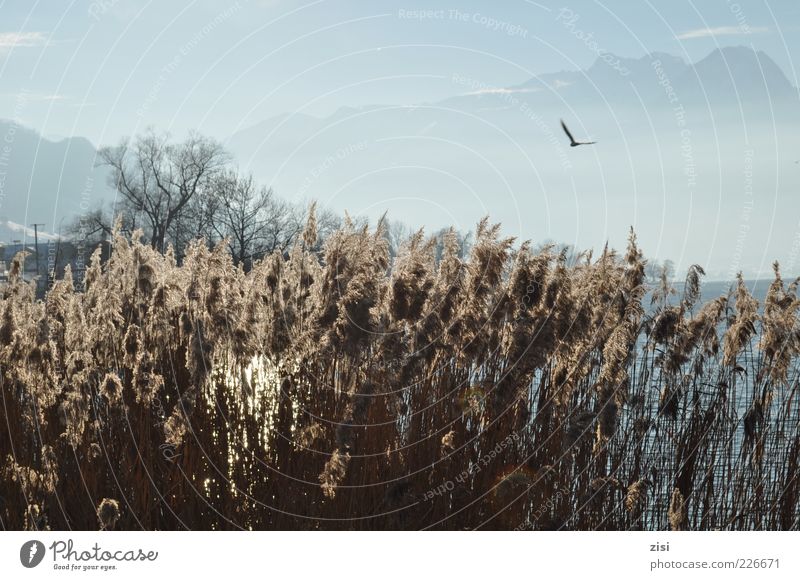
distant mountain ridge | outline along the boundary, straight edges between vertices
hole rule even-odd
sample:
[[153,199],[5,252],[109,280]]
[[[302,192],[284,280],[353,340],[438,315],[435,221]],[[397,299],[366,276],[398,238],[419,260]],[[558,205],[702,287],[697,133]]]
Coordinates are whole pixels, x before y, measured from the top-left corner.
[[[797,224],[785,222],[795,208],[800,179],[792,172],[800,142],[797,132],[798,89],[766,53],[746,47],[719,48],[692,64],[674,55],[655,53],[636,58],[599,58],[585,70],[565,70],[539,75],[513,86],[490,86],[470,76],[469,67],[452,74],[453,96],[436,102],[345,107],[324,118],[289,113],[272,117],[235,133],[225,143],[243,166],[284,196],[296,200],[316,199],[335,210],[366,214],[374,219],[386,210],[393,218],[433,230],[452,224],[468,229],[487,213],[519,238],[551,238],[600,249],[605,241],[622,248],[629,226],[649,222],[645,214],[659,213],[658,227],[649,227],[640,235],[648,254],[661,259],[682,257],[681,267],[700,262],[722,280],[741,269],[753,278],[769,272],[771,259],[786,259]],[[558,122],[564,117],[578,140],[597,140],[599,145],[572,152]],[[757,177],[755,185],[742,184],[744,170]],[[772,230],[769,248],[757,237]]]
[[44,138],[34,131],[9,120],[0,119],[0,142],[5,147],[0,162],[0,243],[8,243],[7,235],[19,235],[31,240],[27,231],[13,232],[2,225],[6,223],[22,224],[27,229],[31,223],[45,223],[41,231],[57,234],[60,227],[64,227],[84,211],[113,198],[113,191],[108,187],[105,169],[96,167],[96,149],[88,140],[80,136],[54,141]]
[[716,49],[692,65],[679,57],[665,53],[653,53],[637,58],[612,56],[606,60],[615,64],[612,68],[604,58],[599,58],[585,71],[564,71],[537,76],[519,85],[508,87],[509,92],[538,89],[525,97],[531,102],[551,103],[556,95],[570,100],[572,104],[582,104],[615,99],[633,100],[638,99],[634,87],[641,97],[651,98],[660,96],[669,85],[680,101],[691,105],[704,104],[707,98],[711,106],[728,106],[743,101],[798,99],[798,90],[780,68],[766,53],[739,46]]
[[[795,169],[800,137],[795,130],[800,101],[797,88],[767,54],[743,46],[717,49],[693,64],[671,54],[655,53],[636,58],[598,58],[587,70],[549,72],[508,87],[488,86],[461,70],[452,74],[453,97],[430,103],[344,107],[323,119],[300,113],[282,113],[235,133],[224,142],[241,166],[285,198],[297,201],[315,199],[330,209],[375,217],[388,210],[391,218],[433,230],[451,225],[466,230],[487,213],[519,238],[556,239],[587,249],[607,241],[621,248],[630,224],[638,228],[646,214],[658,213],[660,226],[644,228],[640,238],[649,257],[678,259],[678,268],[700,262],[719,279],[728,279],[740,269],[753,278],[767,274],[773,258],[800,270],[792,236],[797,227],[792,217],[800,211],[800,177]],[[0,137],[13,135],[10,149],[0,157],[0,222],[24,225],[23,231],[0,228],[0,244],[22,235],[29,241],[30,223],[45,223],[41,231],[55,235],[82,211],[115,199],[104,168],[96,166],[96,149],[80,136],[53,142],[9,121],[0,120]],[[571,152],[557,121],[564,117],[578,139],[597,140],[599,145]],[[745,172],[756,177],[749,185],[742,180]]]
[[[469,82],[454,82],[455,93],[461,88],[461,94],[434,103],[420,104],[419,107],[451,107],[472,111],[476,109],[484,111],[494,105],[501,111],[508,102],[510,93],[532,106],[550,106],[567,103],[571,107],[612,105],[646,99],[645,105],[663,105],[668,99],[667,89],[671,90],[680,103],[691,107],[722,108],[763,103],[766,98],[776,105],[797,104],[798,90],[773,60],[763,52],[745,46],[718,48],[692,65],[679,57],[664,53],[654,53],[638,58],[613,57],[628,74],[621,74],[600,57],[586,70],[554,72],[536,76],[521,84],[507,87],[489,87],[476,82],[467,90],[463,90]],[[229,138],[228,145],[242,159],[256,161],[265,148],[266,135],[280,147],[300,142],[324,126],[386,107],[377,104],[356,108],[343,107],[329,117],[319,118],[300,113],[283,113],[239,131]],[[475,90],[476,85],[485,90]]]

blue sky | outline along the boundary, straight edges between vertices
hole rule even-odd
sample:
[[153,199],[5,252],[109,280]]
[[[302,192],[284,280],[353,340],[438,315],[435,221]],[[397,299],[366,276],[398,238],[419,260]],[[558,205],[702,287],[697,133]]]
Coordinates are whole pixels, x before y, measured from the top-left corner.
[[669,52],[694,62],[718,46],[746,44],[767,52],[796,84],[792,55],[797,53],[800,4],[793,0],[683,0],[535,2],[524,0],[498,2],[452,1],[261,0],[170,2],[135,0],[0,0],[0,117],[12,118],[51,137],[82,134],[96,144],[112,143],[149,125],[167,128],[178,134],[192,127],[223,139],[235,131],[277,114],[297,110],[324,116],[340,107],[373,103],[415,103],[433,101],[455,94],[450,75],[457,70],[499,87],[526,81],[532,74],[588,67],[598,56],[560,24],[557,16],[565,9],[578,17],[576,25],[592,33],[600,49],[623,56],[638,57],[650,52]]

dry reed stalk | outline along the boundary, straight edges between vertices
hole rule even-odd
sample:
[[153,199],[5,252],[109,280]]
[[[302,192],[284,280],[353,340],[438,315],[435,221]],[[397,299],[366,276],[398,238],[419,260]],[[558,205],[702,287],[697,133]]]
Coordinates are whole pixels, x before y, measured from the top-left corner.
[[181,263],[142,244],[138,232],[128,239],[117,231],[108,262],[95,253],[77,289],[68,270],[40,302],[22,276],[19,255],[0,298],[0,402],[8,423],[0,443],[0,526],[4,529],[472,529],[798,529],[798,381],[797,282],[784,286],[778,268],[762,309],[739,276],[733,295],[700,303],[702,268],[691,267],[681,293],[676,293],[664,268],[652,286],[645,279],[645,262],[632,233],[623,257],[608,249],[574,259],[547,246],[538,252],[500,236],[499,227],[482,220],[469,256],[462,259],[454,231],[435,239],[416,233],[390,262],[384,220],[373,230],[347,222],[320,247],[313,208],[296,246],[255,263],[249,273],[234,265],[225,246],[190,245]]

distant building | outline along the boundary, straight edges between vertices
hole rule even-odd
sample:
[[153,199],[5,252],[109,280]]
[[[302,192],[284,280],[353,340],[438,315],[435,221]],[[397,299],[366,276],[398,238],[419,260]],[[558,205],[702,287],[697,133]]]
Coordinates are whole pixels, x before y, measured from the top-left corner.
[[77,284],[82,281],[85,270],[89,265],[92,255],[97,248],[101,247],[101,261],[105,262],[109,257],[111,244],[105,241],[86,244],[58,239],[50,239],[38,244],[38,261],[35,243],[0,243],[0,287],[8,282],[8,271],[14,256],[23,251],[27,252],[24,263],[23,274],[23,279],[27,281],[37,280],[37,296],[42,297],[50,283],[54,280],[62,279],[67,265],[71,267],[73,274],[73,278]]

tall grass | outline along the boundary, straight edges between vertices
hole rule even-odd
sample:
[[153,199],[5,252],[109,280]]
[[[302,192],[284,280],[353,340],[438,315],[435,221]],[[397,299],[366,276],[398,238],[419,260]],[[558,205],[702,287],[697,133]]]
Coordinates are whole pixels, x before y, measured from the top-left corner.
[[439,260],[435,241],[415,234],[398,257],[390,261],[382,221],[373,231],[347,224],[329,238],[319,253],[313,213],[303,235],[288,253],[269,256],[246,273],[233,265],[226,248],[193,244],[182,263],[117,234],[107,263],[94,256],[78,289],[68,274],[38,302],[16,259],[0,302],[0,372],[3,424],[0,439],[0,525],[4,529],[646,529],[797,529],[800,515],[797,284],[784,285],[777,269],[764,305],[759,305],[740,278],[730,295],[699,305],[701,268],[692,268],[680,294],[664,278],[652,288],[645,282],[645,262],[632,233],[626,253],[582,254],[576,263],[549,249],[538,252],[500,236],[498,227],[482,221],[468,259],[460,260],[455,233],[446,236]]

